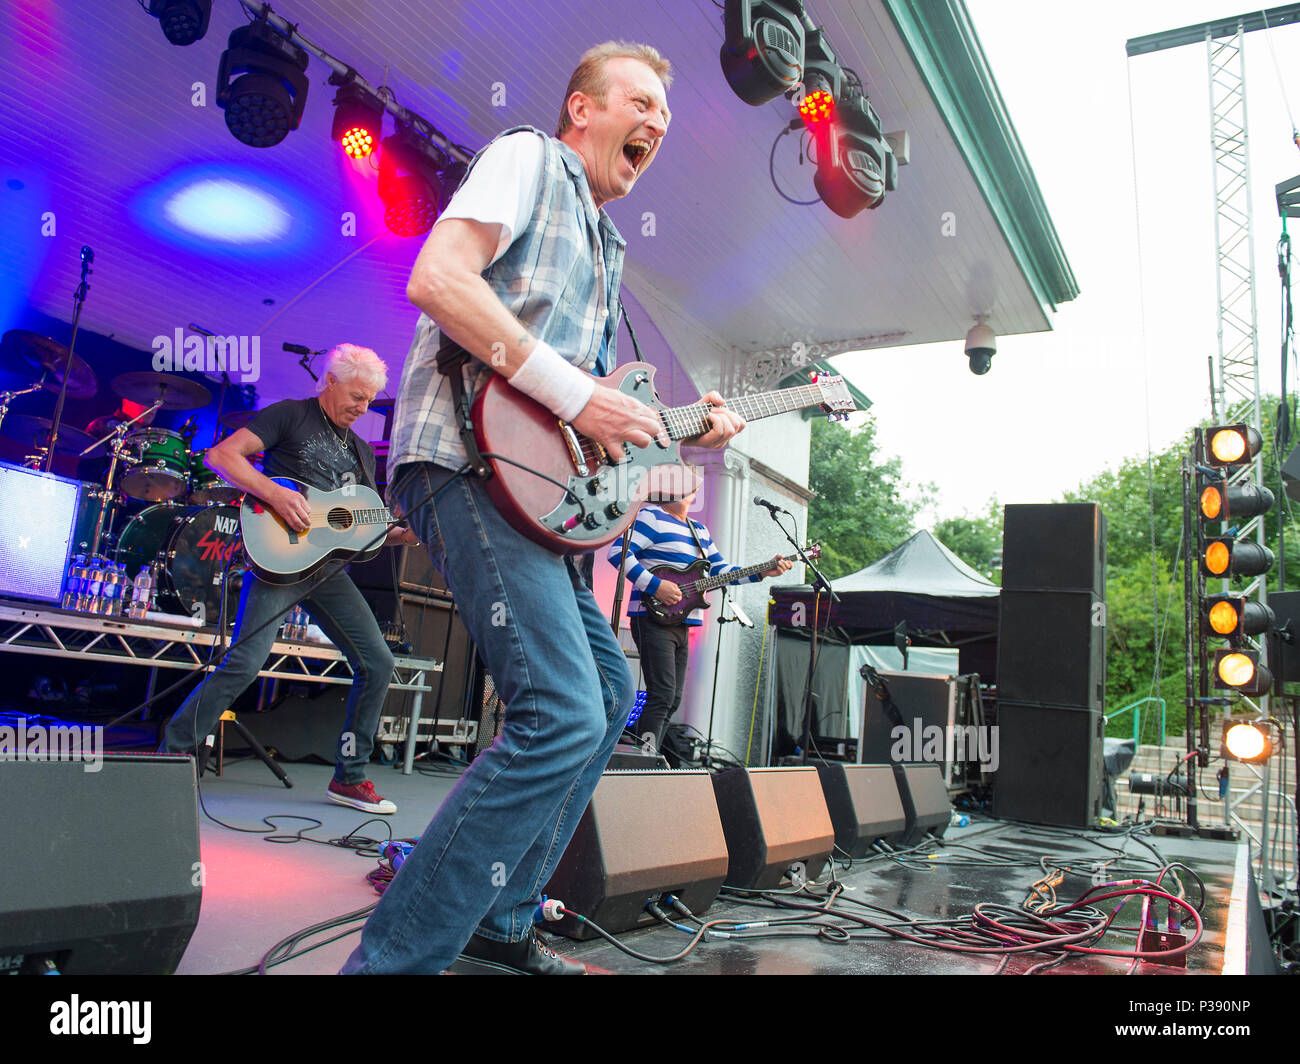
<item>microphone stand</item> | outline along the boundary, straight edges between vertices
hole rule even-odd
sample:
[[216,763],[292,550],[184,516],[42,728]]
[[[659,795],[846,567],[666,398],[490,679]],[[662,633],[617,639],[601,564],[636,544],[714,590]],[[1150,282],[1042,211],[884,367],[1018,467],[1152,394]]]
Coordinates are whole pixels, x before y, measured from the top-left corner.
[[81,255],[82,262],[80,282],[74,294],[74,312],[67,359],[63,371],[61,386],[52,422],[51,432],[45,464],[45,472],[50,472],[56,451],[56,445],[66,397],[68,383],[72,370],[75,347],[81,313],[88,291],[88,275],[92,273],[91,264],[94,258],[93,251],[88,247],[83,247]]
[[[819,613],[820,600],[823,592],[829,595],[831,607],[840,603],[840,598],[834,591],[829,582],[808,557],[796,538],[790,535],[777,517],[776,508],[769,507],[769,516],[786,537],[804,564],[815,575],[812,584],[815,592],[814,603],[814,620],[811,631],[809,661],[806,683],[802,755],[801,763],[806,765],[811,744],[814,697],[813,684],[817,645],[817,627],[816,618]],[[786,510],[779,511],[793,518]],[[828,608],[827,628],[830,628]]]
[[[715,652],[715,665],[705,752],[705,765],[710,768],[712,763],[711,753],[719,669],[722,638],[722,630],[719,628]],[[728,623],[740,623],[746,627],[753,627],[752,621],[747,624],[740,611],[736,611],[728,596],[730,588],[725,585],[721,588],[722,596],[718,620],[719,626]],[[733,606],[733,611],[736,615],[730,617],[726,615],[729,604]]]
[[[150,415],[162,406],[161,398],[137,416],[121,424],[81,452],[78,458],[84,458],[97,448],[108,441],[113,440],[111,447],[112,457],[103,492],[92,493],[92,497],[99,497],[101,503],[91,543],[90,558],[97,557],[104,530],[105,519],[115,493],[114,484],[119,459],[122,449],[121,445],[129,428],[137,421]],[[111,535],[112,529],[111,524],[109,530]]]

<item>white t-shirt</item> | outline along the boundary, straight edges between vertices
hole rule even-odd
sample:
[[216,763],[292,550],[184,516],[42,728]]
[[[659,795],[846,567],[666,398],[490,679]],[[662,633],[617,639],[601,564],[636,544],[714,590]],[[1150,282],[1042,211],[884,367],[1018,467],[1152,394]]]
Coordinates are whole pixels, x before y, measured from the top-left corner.
[[491,262],[496,262],[529,222],[537,199],[544,159],[544,146],[540,137],[531,132],[521,131],[498,139],[486,149],[439,219],[461,218],[499,227],[498,245]]

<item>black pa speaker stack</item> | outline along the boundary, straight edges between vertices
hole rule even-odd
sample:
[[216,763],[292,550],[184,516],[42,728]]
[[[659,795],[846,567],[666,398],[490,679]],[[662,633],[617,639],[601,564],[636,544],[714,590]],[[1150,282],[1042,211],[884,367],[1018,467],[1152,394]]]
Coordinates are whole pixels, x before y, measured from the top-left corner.
[[1071,827],[1090,827],[1099,816],[1102,790],[1105,672],[1105,517],[1095,504],[1007,505],[1004,518],[1003,574],[998,651],[998,712],[1000,763],[994,779],[994,811],[998,817]]

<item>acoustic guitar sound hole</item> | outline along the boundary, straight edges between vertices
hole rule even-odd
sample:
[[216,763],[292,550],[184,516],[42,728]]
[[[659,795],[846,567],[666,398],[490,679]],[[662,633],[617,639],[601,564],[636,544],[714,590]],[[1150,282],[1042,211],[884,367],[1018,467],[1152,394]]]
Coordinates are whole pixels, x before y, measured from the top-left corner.
[[350,511],[344,508],[337,507],[330,510],[327,517],[330,527],[338,531],[347,530],[353,523],[353,517]]

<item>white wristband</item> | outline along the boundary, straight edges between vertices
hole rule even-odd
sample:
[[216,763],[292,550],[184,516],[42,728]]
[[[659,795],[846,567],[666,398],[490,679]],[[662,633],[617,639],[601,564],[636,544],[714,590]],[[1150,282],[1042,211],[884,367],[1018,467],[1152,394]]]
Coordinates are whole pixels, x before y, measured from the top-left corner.
[[560,418],[567,421],[577,416],[589,401],[595,389],[595,380],[568,362],[547,343],[538,341],[524,362],[509,379],[511,385],[552,411]]

